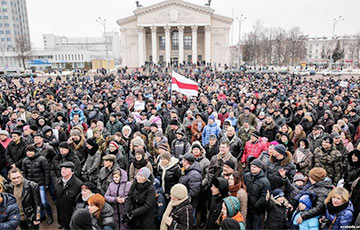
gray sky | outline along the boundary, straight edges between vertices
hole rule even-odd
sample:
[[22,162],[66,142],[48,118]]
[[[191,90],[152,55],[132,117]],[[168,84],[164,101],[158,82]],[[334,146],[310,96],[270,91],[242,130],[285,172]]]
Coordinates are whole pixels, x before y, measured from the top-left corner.
[[[242,35],[251,30],[256,20],[262,20],[265,27],[280,27],[289,28],[293,26],[298,26],[302,29],[304,33],[310,36],[331,36],[332,32],[333,18],[341,16],[346,19],[338,24],[337,24],[335,33],[338,35],[353,34],[360,32],[360,0],[212,0],[212,8],[215,9],[215,13],[231,17],[233,11],[235,17],[244,14],[248,19],[242,23]],[[132,15],[136,7],[135,0],[27,0],[28,13],[32,43],[36,47],[42,47],[42,34],[49,33],[53,33],[57,35],[76,37],[87,37],[101,36],[104,27],[94,21],[98,16],[107,19],[107,31],[119,31],[119,27],[116,23],[117,19]],[[233,40],[235,44],[238,40],[238,23],[235,19],[234,24]],[[140,3],[145,6],[160,2],[162,0],[140,0]],[[208,0],[187,0],[187,1],[201,5],[205,4]]]

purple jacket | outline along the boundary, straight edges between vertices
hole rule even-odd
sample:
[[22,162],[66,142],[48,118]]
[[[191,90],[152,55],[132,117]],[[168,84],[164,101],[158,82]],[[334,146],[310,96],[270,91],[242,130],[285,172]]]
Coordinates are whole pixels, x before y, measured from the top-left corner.
[[128,181],[128,176],[125,170],[119,169],[121,170],[121,174],[120,183],[117,184],[113,182],[111,182],[106,192],[105,196],[105,200],[110,204],[111,204],[114,209],[114,219],[117,225],[117,229],[122,230],[128,230],[127,226],[122,223],[122,218],[124,214],[125,204],[120,204],[116,202],[117,197],[123,197],[127,198],[132,183]]

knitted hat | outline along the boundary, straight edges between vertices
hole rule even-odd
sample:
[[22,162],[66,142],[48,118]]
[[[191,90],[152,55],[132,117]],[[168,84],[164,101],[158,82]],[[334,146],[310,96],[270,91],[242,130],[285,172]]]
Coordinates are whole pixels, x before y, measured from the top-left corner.
[[107,154],[109,155],[105,155],[102,159],[105,161],[106,160],[114,162],[116,161],[116,156],[112,154]]
[[28,130],[30,130],[30,126],[29,125],[25,125],[23,128],[23,131]]
[[89,182],[84,182],[81,187],[83,189],[87,189],[91,191],[91,192],[95,194],[96,193],[98,192],[96,185],[92,182],[88,181]]
[[312,202],[310,196],[307,194],[303,195],[302,195],[299,200],[299,203],[303,203],[306,207],[305,210],[308,210],[312,208]]
[[251,134],[251,136],[253,136],[257,138],[261,137],[260,136],[259,132],[255,131],[254,130]]
[[209,137],[209,140],[213,139],[217,140],[217,136],[215,134],[211,134]]
[[70,132],[70,136],[77,136],[81,137],[81,132],[77,129],[72,129]]
[[154,127],[158,128],[158,125],[157,124],[153,122],[153,123],[150,124],[150,127]]
[[87,144],[91,145],[93,147],[97,145],[96,140],[96,138],[94,137],[87,139]]
[[230,160],[225,161],[224,165],[226,165],[233,169],[234,171],[236,168],[236,164],[233,160],[229,159]]
[[65,141],[64,141],[60,143],[59,148],[63,148],[70,149],[70,145]]
[[184,136],[185,134],[185,133],[182,129],[178,128],[180,129],[177,129],[176,134],[178,134]]
[[222,221],[220,225],[220,229],[225,230],[240,230],[240,227],[239,222],[234,219],[230,218],[226,218],[226,219]]
[[85,209],[79,209],[74,212],[72,216],[70,225],[70,229],[79,230],[85,230],[92,229],[92,223],[91,225],[92,219],[91,215],[89,211],[90,210],[83,208]]
[[215,121],[215,116],[214,115],[210,115],[208,118],[208,120],[213,119],[211,120]]
[[135,150],[135,154],[141,154],[144,159],[145,156],[145,152],[143,148],[138,148]]
[[254,165],[261,169],[262,169],[262,164],[260,160],[258,159],[253,160],[250,164],[251,166]]
[[232,217],[236,215],[240,210],[240,202],[238,198],[233,196],[230,196],[223,199],[223,200],[227,209],[227,215],[228,217]]
[[118,149],[119,148],[119,144],[115,141],[111,141],[109,144],[109,145],[113,145]]
[[1,130],[0,133],[0,135],[7,135],[5,136],[10,137],[10,135],[8,131],[6,130]]
[[275,146],[274,149],[274,150],[285,157],[287,156],[286,149],[284,145],[283,144],[279,144]]
[[212,185],[219,189],[221,195],[224,197],[228,196],[228,181],[222,177],[214,177],[212,180]]
[[202,148],[200,144],[200,142],[194,142],[191,147],[192,151],[194,148],[197,148],[201,150],[202,150]]
[[105,205],[105,198],[101,195],[98,193],[92,196],[88,199],[88,204],[93,206],[97,206],[99,209],[101,213],[101,209],[102,211]]
[[271,140],[270,145],[277,146],[279,143],[276,141],[272,141]]
[[186,186],[183,186],[185,185],[179,183],[179,184],[174,185],[171,189],[170,192],[171,196],[175,197],[181,200],[186,198],[187,196],[188,198],[188,192]]
[[151,175],[151,171],[146,167],[142,167],[142,169],[141,167],[137,174],[137,176],[141,176],[148,180]]
[[172,119],[174,120],[171,120],[169,125],[177,125],[178,127],[179,123],[176,119]]
[[160,157],[161,159],[165,159],[169,161],[171,160],[171,154],[169,152],[165,152],[161,154]]
[[138,136],[136,137],[132,140],[132,142],[134,146],[145,146],[145,144],[142,138]]
[[284,196],[284,192],[280,189],[276,189],[272,192],[274,199],[280,198],[278,197],[283,197]]
[[167,144],[165,143],[162,143],[158,144],[157,148],[160,149],[164,150],[168,152],[169,152],[169,148]]
[[183,157],[183,159],[187,160],[190,164],[191,163],[195,162],[195,159],[192,153],[186,153]]
[[30,129],[34,131],[37,131],[38,129],[39,128],[35,125],[30,125]]
[[147,119],[144,123],[144,127],[150,127],[152,123],[148,120]]
[[35,152],[36,154],[37,150],[36,147],[33,145],[28,145],[26,148],[25,152]]
[[315,181],[316,182],[323,181],[326,176],[327,175],[326,170],[320,167],[315,167],[309,171],[309,177]]
[[300,181],[301,181],[305,182],[305,178],[303,174],[299,172],[295,174],[294,177],[293,182]]

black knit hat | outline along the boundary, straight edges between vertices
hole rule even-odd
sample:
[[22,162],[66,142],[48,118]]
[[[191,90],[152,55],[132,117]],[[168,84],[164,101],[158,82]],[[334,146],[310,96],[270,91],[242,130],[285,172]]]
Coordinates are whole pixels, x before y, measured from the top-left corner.
[[240,227],[239,222],[234,219],[230,218],[226,218],[226,219],[222,221],[220,225],[220,229],[225,230],[240,230]]
[[176,119],[174,119],[170,121],[170,125],[177,125],[178,127],[179,123]]
[[37,152],[37,150],[35,146],[33,145],[28,145],[26,148],[25,152]]
[[217,188],[218,188],[222,196],[224,197],[228,196],[228,181],[222,177],[214,177],[212,181],[212,185],[213,185]]
[[226,161],[225,161],[224,165],[227,165],[228,166],[234,170],[236,169],[236,165],[234,161],[230,159]]
[[96,140],[96,138],[94,137],[87,139],[87,143],[93,147],[97,145]]
[[89,181],[88,182],[84,182],[81,187],[83,188],[84,187],[89,190],[93,193],[94,193],[94,194],[98,192],[98,190],[96,186],[93,182]]
[[91,215],[88,209],[77,209],[72,216],[70,225],[70,229],[77,230],[85,230],[92,229],[92,226],[91,221],[92,223]]
[[64,141],[60,143],[59,148],[63,148],[70,149],[70,145],[65,141]]
[[154,127],[158,128],[158,125],[157,124],[153,122],[154,123],[151,123],[150,127]]

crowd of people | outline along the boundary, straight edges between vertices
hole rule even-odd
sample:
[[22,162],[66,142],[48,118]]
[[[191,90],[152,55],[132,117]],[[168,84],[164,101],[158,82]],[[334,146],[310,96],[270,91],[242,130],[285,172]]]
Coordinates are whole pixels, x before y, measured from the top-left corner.
[[[75,73],[65,79],[61,78],[15,83],[10,80],[0,85],[0,229],[36,229],[45,224],[52,225],[55,219],[60,229],[102,229],[106,230],[149,229],[349,229],[360,225],[360,118],[360,79],[351,78],[344,84],[338,79],[319,79],[277,74],[254,74],[220,70],[213,66],[195,66],[167,67],[150,66],[135,70],[121,69],[115,74],[97,74],[93,76]],[[199,83],[198,97],[190,97],[171,90],[171,71],[173,70]]]

